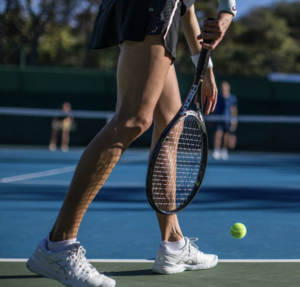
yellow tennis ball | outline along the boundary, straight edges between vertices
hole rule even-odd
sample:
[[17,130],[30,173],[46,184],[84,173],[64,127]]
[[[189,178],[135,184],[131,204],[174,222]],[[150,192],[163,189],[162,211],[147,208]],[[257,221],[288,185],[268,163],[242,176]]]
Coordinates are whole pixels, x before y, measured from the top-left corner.
[[244,224],[240,223],[236,223],[231,227],[230,232],[231,236],[237,239],[241,239],[246,235],[247,231],[247,230]]

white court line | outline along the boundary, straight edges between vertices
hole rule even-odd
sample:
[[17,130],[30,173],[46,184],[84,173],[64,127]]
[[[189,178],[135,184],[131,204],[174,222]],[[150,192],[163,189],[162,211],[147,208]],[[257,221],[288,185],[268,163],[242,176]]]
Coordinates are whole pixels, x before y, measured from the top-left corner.
[[71,181],[72,180],[42,180],[36,179],[38,180],[32,179],[34,180],[30,180],[20,181],[15,184],[30,185],[41,185],[58,186],[69,186]]
[[19,181],[36,178],[48,176],[55,175],[63,173],[71,172],[75,170],[76,166],[69,166],[71,167],[60,168],[46,171],[33,173],[16,176],[4,178],[0,179],[0,183],[6,183]]
[[[219,260],[218,261],[218,262],[223,263],[282,263],[299,262],[300,264],[300,259],[298,260],[290,260],[286,259],[270,260],[266,259],[258,260],[252,259],[254,260],[248,259],[250,260],[237,260],[223,259]],[[152,263],[155,261],[153,260],[138,260],[132,259],[134,260],[126,259],[92,259],[87,261],[94,262],[113,262],[120,263],[124,262],[129,263],[133,263],[137,262],[144,263]]]
[[[71,167],[60,168],[46,171],[33,173],[16,176],[9,177],[0,179],[0,183],[8,183],[20,181],[37,178],[65,173],[71,172],[75,171],[76,166],[69,166]],[[123,164],[136,162],[146,160],[148,159],[148,153],[147,155],[143,155],[133,156],[128,158],[120,159],[119,163]]]
[[[230,259],[222,259],[218,261],[221,263],[300,263],[300,259],[244,259],[240,260]],[[89,262],[93,262],[98,263],[96,262],[103,263],[152,263],[155,261],[153,260],[149,260],[145,259],[139,260],[141,259],[88,259]],[[28,259],[16,259],[4,258],[0,258],[0,262],[27,262]]]
[[239,259],[234,260],[226,259],[222,259],[218,261],[222,263],[298,263],[296,262],[300,263],[300,259],[243,259],[239,260]]

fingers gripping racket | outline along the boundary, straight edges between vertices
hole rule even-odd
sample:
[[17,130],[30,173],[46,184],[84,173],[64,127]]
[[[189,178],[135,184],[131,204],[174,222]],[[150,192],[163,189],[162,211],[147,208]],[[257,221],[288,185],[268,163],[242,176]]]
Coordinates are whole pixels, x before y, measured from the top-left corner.
[[[149,162],[146,183],[146,187],[147,197],[150,204],[155,211],[165,214],[175,214],[181,211],[190,204],[198,192],[200,188],[204,175],[206,167],[208,150],[207,134],[202,113],[202,86],[211,50],[202,49],[200,54],[193,85],[181,108],[163,132],[155,146]],[[188,109],[196,94],[197,95],[196,112]],[[212,40],[205,40],[206,44]],[[197,93],[198,88],[201,90]]]

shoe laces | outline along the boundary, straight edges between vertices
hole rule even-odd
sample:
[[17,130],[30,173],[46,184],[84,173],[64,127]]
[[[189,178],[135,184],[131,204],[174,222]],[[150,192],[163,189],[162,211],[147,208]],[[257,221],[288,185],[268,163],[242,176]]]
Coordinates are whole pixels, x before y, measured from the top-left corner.
[[189,253],[192,258],[196,257],[196,260],[197,264],[202,262],[198,262],[198,257],[197,255],[199,251],[200,254],[200,258],[201,258],[203,253],[199,250],[197,245],[194,243],[199,240],[197,239],[199,238],[194,237],[190,237],[192,238],[189,238]]
[[87,260],[85,257],[86,251],[81,245],[75,245],[74,248],[69,250],[67,260],[70,261],[70,266],[72,269],[76,269],[78,268],[83,272],[89,273],[94,271],[95,269]]
[[[191,260],[195,260],[196,262],[196,264],[201,263],[202,255],[203,257],[202,253],[203,254],[199,249],[198,251],[198,246],[193,242],[195,242],[199,239],[195,237],[191,237],[190,239],[189,237],[188,252],[188,256],[189,256]],[[166,256],[179,260],[185,261],[186,257],[186,254],[179,255],[170,253]],[[200,262],[199,262],[197,253],[199,252],[200,258]]]

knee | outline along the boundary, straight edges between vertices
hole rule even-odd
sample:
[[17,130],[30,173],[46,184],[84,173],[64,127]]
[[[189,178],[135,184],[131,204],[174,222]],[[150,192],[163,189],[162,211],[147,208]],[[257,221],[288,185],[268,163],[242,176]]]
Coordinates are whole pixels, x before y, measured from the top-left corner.
[[140,134],[144,133],[147,130],[151,127],[153,120],[153,119],[152,115],[144,115],[142,116],[137,116],[131,119],[127,124],[136,128],[140,131]]
[[132,134],[132,137],[135,138],[141,135],[142,134],[151,127],[153,119],[153,115],[138,115],[127,117],[123,117],[119,115],[119,116],[116,117],[115,121],[116,125],[120,130],[124,129],[127,133]]

